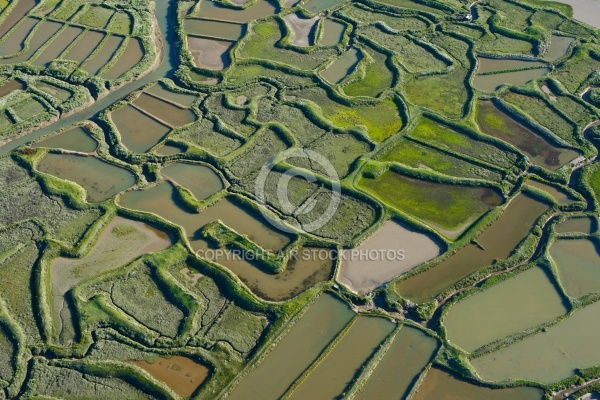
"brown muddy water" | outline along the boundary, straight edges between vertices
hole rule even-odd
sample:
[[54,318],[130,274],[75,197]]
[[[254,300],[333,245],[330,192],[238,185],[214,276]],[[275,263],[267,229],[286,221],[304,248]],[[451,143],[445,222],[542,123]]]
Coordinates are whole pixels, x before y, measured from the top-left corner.
[[390,347],[356,397],[355,400],[395,400],[406,397],[420,374],[425,367],[432,359],[438,346],[437,341],[416,328],[404,326],[395,337]]
[[519,400],[543,400],[543,392],[539,389],[528,387],[524,387],[501,389],[492,389],[479,386],[458,379],[454,377],[446,372],[436,368],[432,368],[427,374],[425,379],[420,386],[417,393],[413,396],[413,400]]
[[38,142],[31,147],[38,148],[38,147],[53,148],[58,148],[66,150],[88,153],[95,151],[98,145],[95,139],[90,136],[84,128],[80,127],[76,127],[50,137]]
[[556,201],[559,205],[565,205],[572,204],[578,200],[572,196],[567,192],[559,188],[557,188],[549,184],[544,183],[534,179],[529,179],[525,184],[535,187],[544,191],[551,195]]
[[4,37],[8,31],[20,21],[28,12],[34,8],[37,2],[36,0],[20,0],[16,2],[14,7],[6,19],[2,23],[0,26],[0,38]]
[[200,36],[204,36],[227,40],[236,41],[240,39],[244,32],[244,26],[239,24],[218,21],[189,18],[185,20],[185,31],[191,35]]
[[591,293],[600,292],[600,256],[599,252],[600,246],[592,240],[588,239],[558,239],[549,247],[549,253],[557,267],[559,278],[568,296],[574,298],[578,298]]
[[111,112],[110,118],[115,125],[120,135],[122,143],[130,150],[135,153],[144,153],[148,151],[162,140],[171,130],[171,128],[154,119],[129,104]]
[[163,84],[159,82],[145,91],[147,92],[172,102],[188,107],[192,105],[198,98],[197,96],[189,94],[182,93],[178,93],[170,90]]
[[154,213],[174,223],[183,227],[192,248],[199,256],[222,265],[234,273],[257,295],[270,300],[281,301],[294,297],[319,282],[329,279],[333,268],[333,262],[330,251],[324,249],[302,248],[297,259],[289,262],[285,270],[277,275],[265,272],[258,266],[244,259],[217,252],[213,245],[196,233],[207,223],[218,220],[268,250],[276,251],[282,248],[290,242],[290,238],[272,229],[260,219],[239,206],[236,200],[223,198],[199,213],[192,213],[179,206],[174,193],[174,187],[167,181],[147,190],[126,192],[119,200],[119,205],[127,208]]
[[567,310],[553,282],[545,271],[540,266],[531,268],[497,284],[458,302],[451,307],[443,321],[448,336],[448,340],[467,351],[471,352],[484,345],[526,329],[532,328],[566,314]]
[[219,175],[210,168],[204,165],[178,162],[167,165],[159,173],[170,178],[178,184],[183,186],[192,192],[195,197],[199,200],[203,200],[218,192],[224,188],[223,183]]
[[178,356],[167,358],[158,357],[151,363],[144,361],[133,361],[135,365],[143,369],[159,381],[163,382],[180,396],[185,398],[190,397],[193,393],[208,376],[209,370],[205,366],[185,357]]
[[581,233],[588,234],[593,233],[596,229],[596,220],[590,217],[583,217],[579,218],[574,218],[568,219],[556,225],[554,229],[556,233]]
[[169,155],[178,154],[184,152],[184,149],[176,146],[165,144],[163,144],[155,150],[155,153],[159,155],[165,156]]
[[6,96],[16,90],[24,90],[27,88],[26,87],[21,81],[17,80],[9,80],[11,81],[7,81],[3,82],[2,86],[0,86],[0,97]]
[[539,135],[519,123],[497,107],[490,101],[482,101],[478,103],[477,120],[482,132],[508,142],[517,148],[530,158],[532,162],[549,170],[556,170],[581,155],[575,150],[555,146]]
[[187,41],[189,49],[194,59],[194,62],[197,67],[205,68],[213,70],[221,70],[229,66],[231,62],[229,52],[236,42],[225,41],[213,39],[188,36]]
[[198,17],[202,18],[227,21],[245,23],[277,13],[280,8],[266,0],[260,0],[255,4],[243,9],[234,9],[221,6],[210,0],[203,0],[200,5]]
[[82,34],[82,36],[78,38],[75,44],[62,58],[76,61],[81,63],[91,55],[93,51],[95,51],[104,38],[105,34],[98,32],[89,30]]
[[485,250],[473,244],[469,244],[458,250],[455,254],[428,270],[398,283],[397,290],[403,296],[417,303],[430,301],[451,286],[472,273],[487,266],[495,259],[503,259],[509,256],[513,250],[529,233],[534,223],[543,213],[549,209],[548,205],[523,194],[519,194],[510,202],[501,216],[488,228],[475,239]]
[[145,93],[141,93],[137,99],[133,101],[133,104],[159,119],[173,126],[183,126],[195,121],[197,117],[194,112],[187,108],[181,108],[161,99]]
[[145,53],[142,44],[138,38],[129,38],[125,50],[114,65],[106,72],[102,74],[102,78],[109,79],[109,80],[118,78],[126,72],[131,69],[141,61]]
[[293,400],[298,399],[328,400],[340,397],[349,386],[362,364],[375,352],[382,341],[391,334],[396,325],[389,320],[381,317],[359,316],[353,322],[349,330],[326,356],[294,390],[289,398]]
[[133,173],[126,169],[115,166],[92,156],[81,156],[69,154],[60,154],[48,153],[35,167],[38,171],[77,183],[86,190],[86,200],[91,203],[102,202],[112,197],[116,194],[132,186],[136,183],[136,177]]
[[598,332],[600,328],[600,301],[576,311],[568,318],[556,325],[504,348],[472,360],[471,363],[482,378],[489,381],[498,381],[508,379],[523,379],[546,384],[557,382],[574,374],[576,368],[589,368],[597,365],[600,358],[600,346],[598,346]]
[[338,22],[330,19],[324,19],[322,23],[323,23],[323,31],[320,38],[319,43],[320,46],[334,46],[341,42],[343,37],[344,32],[347,27],[343,24]]
[[121,46],[125,38],[119,36],[109,35],[106,39],[102,44],[102,46],[96,54],[92,57],[84,64],[83,69],[91,75],[96,75],[115,55],[117,51]]
[[[354,249],[350,250],[345,250],[341,268],[337,280],[349,287],[354,291],[361,293],[366,293],[375,289],[384,283],[424,262],[431,260],[440,254],[441,250],[438,244],[428,236],[396,222],[389,221],[384,224],[371,236]],[[373,255],[368,257],[359,257],[360,252]]]
[[33,62],[34,65],[45,66],[58,58],[71,43],[83,32],[83,29],[75,27],[68,26],[40,53]]
[[281,398],[291,385],[315,360],[327,346],[351,320],[355,314],[346,304],[330,294],[323,294],[307,308],[308,309],[267,355],[259,365],[248,373],[234,389],[228,400],[245,400],[250,399],[273,400]]
[[[14,54],[24,49],[26,40],[30,33],[34,27],[40,20],[32,18],[27,18],[7,37],[0,44],[0,56],[6,56]],[[0,39],[2,38],[0,35]]]
[[26,50],[17,57],[4,59],[0,59],[0,64],[14,63],[18,63],[26,61],[44,44],[51,39],[58,30],[63,27],[63,24],[49,21],[43,21],[37,28],[34,33],[33,37],[29,38],[28,49]]

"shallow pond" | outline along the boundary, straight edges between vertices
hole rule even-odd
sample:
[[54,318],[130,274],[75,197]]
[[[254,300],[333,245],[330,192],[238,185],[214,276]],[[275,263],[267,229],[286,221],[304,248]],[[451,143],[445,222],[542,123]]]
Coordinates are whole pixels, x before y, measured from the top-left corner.
[[102,78],[107,79],[117,79],[126,72],[131,69],[141,61],[145,53],[142,44],[138,38],[129,38],[124,51],[120,56],[116,63],[106,72],[102,73]]
[[549,61],[553,61],[557,60],[567,54],[570,46],[576,38],[571,37],[556,35],[551,35],[551,41],[550,46],[547,51],[543,58]]
[[98,145],[98,144],[87,132],[83,127],[77,127],[52,136],[37,143],[32,147],[58,148],[73,151],[89,153],[95,151]]
[[0,26],[0,38],[4,37],[9,30],[19,22],[20,22],[27,13],[34,8],[37,3],[37,0],[19,0],[3,22]]
[[147,115],[130,105],[126,105],[111,112],[110,118],[115,125],[120,135],[122,143],[130,150],[135,153],[145,153],[162,140],[172,129]]
[[290,399],[319,399],[326,400],[339,398],[352,381],[361,366],[377,349],[380,344],[395,329],[395,324],[387,319],[379,317],[359,316],[352,324],[349,330],[326,356],[310,373],[291,394]]
[[65,303],[65,294],[75,286],[102,273],[124,266],[142,254],[163,249],[171,245],[171,240],[167,234],[143,223],[126,219],[121,217],[115,217],[106,226],[100,235],[96,243],[86,255],[79,259],[57,258],[50,262],[50,270],[51,292],[53,300],[53,308],[58,329],[63,341],[73,340],[72,327],[70,308]]
[[326,347],[350,321],[355,314],[351,310],[346,304],[329,294],[322,294],[308,309],[269,353],[259,365],[248,373],[234,389],[228,399],[233,400],[259,399],[264,400],[279,399],[287,391],[289,387],[313,362]]
[[495,91],[501,84],[509,84],[517,86],[525,84],[538,77],[546,74],[550,72],[550,68],[539,68],[537,69],[533,69],[518,71],[498,73],[499,74],[475,75],[473,79],[473,86],[478,89],[489,92]]
[[14,80],[4,81],[0,87],[0,97],[6,96],[16,90],[24,90],[27,88],[26,87],[21,81],[12,79]]
[[207,377],[209,372],[208,368],[188,358],[180,356],[173,356],[175,357],[165,358],[160,357],[156,359],[151,363],[144,361],[138,361],[132,362],[137,366],[143,369],[155,378],[164,383],[182,397],[190,397],[193,393]]
[[590,239],[558,239],[549,247],[549,252],[557,267],[559,278],[566,292],[570,297],[577,298],[595,292],[600,292],[600,261],[599,246]]
[[224,7],[217,4],[210,0],[203,0],[200,5],[198,17],[203,18],[228,21],[246,23],[266,16],[275,14],[279,9],[269,1],[265,0],[261,0],[254,4],[242,10]]
[[75,44],[62,58],[79,62],[83,62],[99,45],[101,43],[105,36],[103,33],[98,32],[89,30],[82,34],[82,36],[78,38]]
[[320,75],[327,81],[332,84],[337,84],[344,80],[345,77],[354,71],[361,58],[361,54],[358,50],[353,48],[337,59],[324,70],[320,72]]
[[34,65],[45,66],[54,60],[60,58],[60,56],[65,50],[83,31],[83,29],[77,27],[67,26],[35,59],[33,62]]
[[510,278],[458,302],[451,307],[443,321],[449,340],[469,352],[494,341],[552,320],[568,312],[554,284],[545,271],[539,267],[533,267]]
[[584,217],[580,218],[574,218],[568,219],[556,225],[554,229],[556,233],[583,233],[588,234],[593,233],[596,229],[596,220],[590,217]]
[[426,378],[421,384],[417,393],[413,396],[413,400],[500,400],[543,400],[543,392],[539,389],[529,387],[525,387],[501,389],[492,389],[479,386],[458,379],[454,377],[446,372],[436,368],[432,368],[427,374]]
[[159,155],[165,156],[182,153],[186,150],[177,146],[170,145],[166,144],[163,144],[155,150],[155,153]]
[[302,7],[309,11],[313,13],[317,13],[325,10],[328,8],[332,7],[345,1],[346,0],[310,0],[305,3]]
[[32,18],[27,18],[1,43],[0,44],[0,56],[5,56],[14,54],[22,50],[25,46],[25,42],[30,33],[39,20]]
[[192,94],[178,93],[170,90],[163,84],[159,82],[145,91],[147,92],[170,101],[187,107],[191,106],[197,99],[198,97]]
[[204,38],[188,36],[187,41],[190,52],[194,59],[194,62],[197,67],[205,68],[213,70],[221,70],[229,66],[231,62],[229,52],[235,43],[233,42]]
[[197,118],[195,114],[189,109],[176,106],[166,101],[148,94],[146,93],[141,93],[137,99],[133,101],[133,104],[161,120],[173,126],[183,126],[195,121]]
[[324,19],[322,23],[323,23],[323,31],[319,43],[320,46],[334,46],[342,41],[343,36],[346,26],[339,22],[329,19]]
[[133,173],[126,169],[115,166],[92,156],[81,156],[69,154],[60,154],[48,153],[36,166],[37,170],[60,178],[75,182],[86,190],[86,200],[93,203],[104,201],[112,197],[116,194],[132,186],[136,183],[136,177]]
[[574,374],[576,368],[588,368],[599,364],[600,356],[600,346],[598,346],[598,332],[600,328],[600,301],[578,310],[565,320],[558,324],[549,328],[544,332],[537,333],[509,346],[470,361],[483,379],[491,381],[498,381],[508,379],[524,379],[545,384],[557,382]]
[[519,59],[510,59],[477,57],[478,63],[478,67],[477,72],[482,73],[496,71],[501,71],[515,69],[527,68],[543,66],[546,64],[538,61],[531,61]]
[[530,179],[526,181],[526,184],[535,187],[544,191],[551,195],[560,205],[565,205],[572,204],[578,200],[572,196],[567,192],[559,188],[557,188],[549,184],[544,183],[534,179]]
[[83,69],[91,75],[96,75],[115,55],[117,51],[121,46],[125,38],[118,36],[111,36],[113,35],[107,37],[99,51],[84,64]]
[[311,40],[311,34],[321,18],[317,17],[307,19],[303,18],[297,14],[292,13],[283,17],[287,25],[291,31],[291,40],[293,45],[306,47],[313,44]]
[[355,400],[396,400],[400,398],[405,398],[421,372],[433,357],[438,346],[436,340],[419,330],[409,326],[404,326],[395,337],[390,347],[356,397]]
[[161,174],[165,175],[173,180],[178,184],[183,186],[192,192],[195,197],[199,200],[203,200],[218,192],[224,188],[223,182],[217,173],[205,165],[177,162],[168,165],[161,170]]
[[207,223],[218,220],[268,250],[277,251],[289,243],[290,238],[272,229],[257,217],[241,208],[235,200],[226,198],[221,199],[214,204],[198,213],[189,212],[178,205],[172,184],[166,182],[144,191],[130,191],[121,196],[119,204],[124,207],[154,213],[184,228],[191,246],[201,257],[219,263],[233,272],[255,293],[262,298],[278,301],[286,300],[299,294],[319,282],[329,279],[333,268],[333,262],[330,252],[323,249],[313,249],[309,247],[301,249],[297,260],[289,262],[285,270],[278,274],[267,273],[249,261],[226,253],[220,253],[206,240],[200,237],[197,233]]
[[550,170],[556,170],[581,155],[576,151],[571,149],[563,148],[553,145],[544,138],[522,125],[498,108],[490,101],[482,101],[478,104],[477,121],[482,131],[487,134],[498,138],[511,144],[520,150],[531,159],[532,162]]
[[519,194],[510,202],[501,216],[488,228],[475,239],[485,250],[473,244],[469,244],[460,249],[456,253],[440,263],[424,272],[398,283],[397,289],[401,295],[417,303],[428,302],[451,286],[472,273],[487,266],[495,259],[503,259],[509,256],[513,250],[529,233],[534,223],[544,212],[548,210],[549,206],[523,194]]
[[185,31],[188,33],[193,35],[204,36],[235,41],[239,40],[242,36],[245,30],[243,25],[233,23],[217,21],[189,18],[185,20]]
[[[362,293],[370,292],[384,283],[424,262],[431,260],[440,254],[440,246],[428,236],[393,221],[388,221],[356,248],[351,250],[344,250],[344,255],[338,279],[342,283],[348,286],[353,290]],[[361,257],[362,253],[369,254],[369,256]]]
[[0,59],[0,64],[15,63],[26,61],[45,43],[50,40],[59,29],[63,27],[63,24],[50,21],[42,21],[33,34],[33,37],[29,38],[28,45],[28,49],[26,50],[17,57],[4,59]]

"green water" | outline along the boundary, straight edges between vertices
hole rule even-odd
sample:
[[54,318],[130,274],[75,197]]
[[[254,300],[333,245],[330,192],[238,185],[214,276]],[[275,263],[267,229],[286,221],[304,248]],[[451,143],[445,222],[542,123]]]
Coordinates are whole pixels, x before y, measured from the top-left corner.
[[433,357],[438,346],[437,341],[419,330],[405,325],[395,337],[390,347],[356,397],[355,400],[395,400],[405,398],[421,372]]
[[242,10],[228,8],[218,5],[212,1],[208,0],[203,0],[200,5],[198,16],[202,18],[230,21],[234,22],[245,23],[274,14],[278,11],[279,7],[272,5],[270,1],[262,0],[259,1],[255,4]]
[[320,72],[321,76],[331,84],[337,84],[344,80],[344,78],[354,71],[360,60],[361,54],[358,50],[353,48],[340,57],[324,70]]
[[549,252],[557,267],[560,280],[566,292],[570,297],[577,298],[595,292],[600,292],[600,256],[598,252],[599,246],[591,240],[587,239],[557,239],[550,247]]
[[313,13],[317,13],[339,4],[346,0],[308,0],[303,6],[306,10]]
[[517,59],[500,59],[494,58],[478,57],[478,68],[477,72],[482,73],[496,71],[501,71],[513,69],[529,68],[532,67],[544,66],[546,64],[538,61],[532,61]]
[[594,232],[596,224],[595,219],[588,217],[584,217],[582,218],[574,218],[566,220],[560,223],[555,226],[555,232],[560,233],[569,233],[576,232],[588,234]]
[[57,154],[49,153],[36,166],[37,170],[57,177],[75,182],[81,186],[86,190],[87,194],[86,198],[89,203],[101,202],[110,198],[116,194],[132,186],[136,183],[136,178],[134,174],[128,170],[113,165],[91,156],[82,156],[66,154]]
[[551,35],[551,41],[550,46],[547,51],[543,58],[549,61],[555,61],[562,57],[567,53],[570,46],[575,39],[573,37],[569,37],[556,35]]
[[535,187],[544,191],[550,194],[559,204],[563,205],[567,205],[575,202],[578,200],[573,197],[567,192],[561,189],[555,187],[548,184],[543,183],[534,179],[529,179],[526,183],[531,186]]
[[244,32],[244,26],[239,24],[211,20],[193,19],[189,18],[185,20],[185,29],[187,33],[193,35],[206,36],[220,39],[237,40],[241,38]]
[[443,323],[447,331],[448,339],[455,344],[470,352],[493,341],[552,320],[567,312],[562,300],[553,283],[543,269],[539,267],[533,267],[514,277],[510,278],[465,299],[452,306],[445,318]]
[[530,336],[514,344],[472,360],[471,363],[484,380],[497,381],[508,379],[525,379],[545,384],[549,384],[566,378],[574,374],[576,368],[587,368],[598,365],[600,358],[600,346],[598,346],[598,332],[600,328],[600,301],[577,311],[570,317],[558,324],[547,329],[547,331]]
[[501,84],[509,84],[517,86],[523,85],[538,77],[546,74],[550,72],[550,68],[539,68],[537,69],[533,69],[518,71],[498,73],[499,74],[479,75],[475,75],[473,79],[473,85],[474,87],[483,91],[490,92],[495,91]]
[[234,389],[228,399],[235,400],[259,399],[264,400],[278,399],[286,392],[289,387],[318,356],[349,322],[354,314],[346,304],[329,294],[323,294],[317,299],[276,345],[259,365],[248,373]]
[[60,148],[73,151],[89,153],[95,151],[98,145],[98,143],[88,134],[86,130],[80,127],[77,127],[53,136],[36,143],[33,147]]

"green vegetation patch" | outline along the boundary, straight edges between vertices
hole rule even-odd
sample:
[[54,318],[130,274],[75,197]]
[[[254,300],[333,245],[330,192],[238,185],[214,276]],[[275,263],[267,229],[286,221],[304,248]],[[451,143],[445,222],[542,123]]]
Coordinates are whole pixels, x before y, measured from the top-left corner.
[[79,23],[96,28],[104,28],[115,12],[111,9],[99,6],[90,6],[85,13],[84,12],[78,20]]
[[572,57],[570,58],[557,69],[550,74],[561,82],[571,93],[576,93],[583,89],[588,78],[594,73],[600,69],[600,56],[593,53],[590,49],[578,47]]
[[381,102],[371,104],[343,105],[330,99],[324,90],[315,88],[295,92],[299,98],[305,99],[314,102],[315,107],[320,107],[323,115],[335,125],[342,128],[354,128],[365,127],[369,137],[376,142],[380,142],[401,130],[403,126],[403,121],[395,101],[391,99],[386,99]]
[[359,67],[363,69],[359,78],[343,87],[344,93],[349,96],[365,96],[376,97],[381,94],[384,90],[391,87],[394,82],[394,73],[390,70],[386,64],[388,59],[387,55],[370,48],[363,47],[363,51],[367,54],[367,64]]
[[428,147],[406,139],[402,139],[382,156],[380,160],[396,162],[414,168],[426,170],[430,170],[455,177],[461,177],[499,181],[502,179],[502,175],[497,173]]
[[497,192],[492,189],[477,187],[470,187],[437,183],[409,178],[392,171],[388,171],[374,179],[363,177],[357,184],[395,209],[447,230],[454,230],[472,222],[482,214],[501,203],[501,198]]
[[466,102],[470,99],[466,84],[467,71],[463,69],[458,69],[451,73],[443,75],[430,75],[413,79],[406,84],[406,94],[409,101],[419,106],[425,107],[431,110],[450,118],[457,119],[463,116]]
[[218,156],[225,156],[241,146],[241,140],[233,138],[220,133],[216,129],[215,123],[205,117],[195,122],[182,128],[176,129],[170,136],[170,138],[177,141],[181,141],[189,145],[198,147]]
[[509,168],[513,166],[517,158],[516,154],[503,151],[496,147],[488,143],[474,139],[466,134],[460,133],[436,122],[428,118],[421,118],[415,128],[408,134],[413,138],[441,148],[445,150],[459,153],[478,160],[484,161],[502,168]]
[[512,38],[497,33],[495,34],[490,34],[486,35],[476,42],[476,47],[480,52],[511,54],[532,54],[533,46],[530,42]]
[[281,25],[275,20],[269,20],[255,24],[252,28],[253,33],[238,51],[239,58],[250,58],[267,60],[278,63],[284,63],[302,70],[312,70],[320,65],[330,57],[336,54],[336,49],[324,49],[316,50],[308,54],[298,52],[278,47],[277,43],[282,37]]
[[354,3],[337,12],[342,16],[358,22],[372,24],[379,23],[383,23],[390,29],[396,31],[415,31],[427,29],[429,24],[423,19],[411,16],[407,16],[395,15],[390,13],[378,12],[364,6],[359,3]]
[[131,34],[131,27],[132,23],[131,18],[128,13],[124,12],[116,12],[110,21],[109,25],[107,29],[115,33],[120,34],[127,35]]
[[514,105],[536,122],[567,142],[572,144],[576,143],[574,136],[574,126],[568,121],[555,112],[548,103],[540,98],[513,92],[509,92],[502,98],[507,102]]
[[216,321],[206,333],[206,338],[214,342],[222,341],[227,343],[236,350],[243,354],[247,353],[255,347],[268,323],[267,319],[263,316],[255,315],[238,307],[233,304],[229,304],[219,317],[218,321]]
[[9,382],[12,380],[15,371],[13,362],[13,358],[16,351],[16,347],[12,340],[10,339],[11,335],[9,331],[3,327],[3,326],[0,322],[0,354],[2,354],[2,357],[0,357],[0,387],[2,384],[2,380]]
[[131,316],[144,325],[169,337],[176,337],[182,320],[185,314],[180,309],[168,301],[164,294],[157,285],[152,276],[150,269],[145,265],[130,272],[113,282],[112,286],[111,297],[114,304]]
[[533,13],[527,9],[516,4],[505,0],[490,0],[490,5],[496,10],[499,17],[499,24],[509,29],[520,32],[527,30],[530,27],[529,20]]
[[237,177],[243,177],[261,168],[271,157],[279,152],[284,150],[289,146],[281,139],[277,133],[270,129],[264,129],[255,135],[252,142],[248,143],[244,148],[243,152],[229,163],[229,168]]

